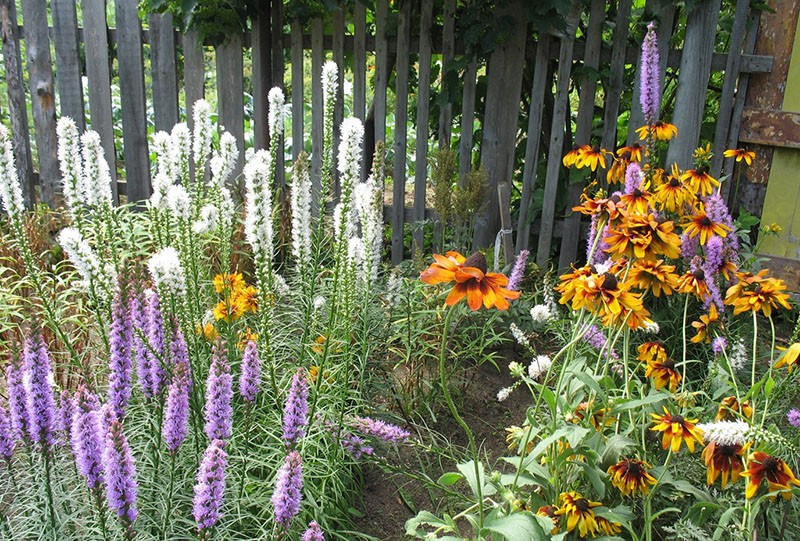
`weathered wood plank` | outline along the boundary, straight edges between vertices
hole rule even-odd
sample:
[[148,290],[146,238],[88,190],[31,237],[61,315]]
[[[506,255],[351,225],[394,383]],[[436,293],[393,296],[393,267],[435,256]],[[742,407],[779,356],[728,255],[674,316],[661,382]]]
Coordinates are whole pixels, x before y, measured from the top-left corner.
[[[602,38],[602,31],[605,20],[606,0],[592,0],[586,38],[586,46],[583,64],[586,73],[582,78],[580,85],[579,102],[574,143],[580,146],[591,143],[591,135],[594,112],[597,80],[594,74],[598,71]],[[570,183],[567,193],[565,228],[559,255],[559,269],[567,268],[572,262],[576,261],[579,241],[580,225],[582,214],[571,210],[579,201],[583,188],[583,183]]]
[[424,229],[421,225],[424,221],[426,198],[427,168],[429,128],[429,117],[431,70],[431,28],[433,16],[433,3],[422,0],[420,7],[420,39],[418,72],[416,153],[415,157],[414,212],[414,221],[416,225],[413,234],[413,253],[424,250]]
[[153,14],[148,15],[148,22],[150,33],[150,40],[154,120],[156,130],[170,130],[179,121],[178,106],[178,92],[175,33],[171,14]]
[[303,90],[304,83],[303,76],[303,59],[302,36],[302,28],[299,20],[294,20],[291,24],[291,77],[292,128],[292,154],[295,161],[303,149],[304,145]]
[[548,159],[541,224],[538,242],[536,263],[543,268],[549,260],[553,233],[553,224],[555,217],[556,195],[559,175],[562,166],[560,156],[563,147],[564,135],[564,129],[569,102],[568,98],[570,83],[572,49],[574,44],[578,15],[578,4],[574,4],[566,25],[565,33],[560,40],[560,48],[557,77],[555,102],[551,127],[551,136],[548,150],[548,154],[554,154],[559,159]]
[[[525,64],[526,24],[517,18],[513,27],[508,29],[506,41],[496,46],[489,60],[487,70],[487,86],[481,146],[481,163],[488,175],[488,185],[486,193],[487,205],[476,215],[474,237],[474,247],[478,249],[491,246],[500,227],[500,222],[497,187],[501,183],[510,181],[513,174],[513,166],[523,73]],[[520,2],[512,2],[500,8],[494,15],[497,19],[512,18],[525,8]]]
[[[336,101],[334,107],[334,149],[338,149],[340,140],[340,126],[344,116],[344,85],[345,75],[344,52],[345,23],[344,12],[344,6],[340,5],[338,9],[333,12],[333,25],[332,29],[333,33],[333,60],[336,64],[338,68],[338,74],[336,90]],[[333,170],[334,188],[334,192],[338,200],[340,191],[338,167],[334,166]]]
[[477,88],[477,61],[473,59],[468,65],[464,75],[464,84],[462,100],[461,131],[459,146],[459,185],[463,187],[463,181],[465,177],[470,171],[472,167],[472,157],[475,111],[475,103]]
[[677,127],[679,136],[672,139],[669,146],[666,164],[677,163],[680,168],[689,168],[692,164],[692,154],[698,143],[710,71],[711,57],[719,14],[720,0],[701,0],[687,15],[687,27],[675,103],[683,104],[676,108],[673,114],[672,123]]
[[743,112],[741,130],[739,134],[739,142],[786,148],[800,148],[800,113],[756,108],[745,108]]
[[268,108],[267,95],[273,84],[272,79],[271,28],[270,15],[268,11],[264,10],[258,12],[253,22],[252,31],[252,77],[254,108],[254,140],[256,149],[269,149]]
[[75,0],[52,0],[51,7],[53,22],[53,33],[56,57],[57,83],[58,90],[60,115],[72,118],[75,122],[81,134],[85,129],[84,99],[82,84],[82,74],[78,36],[77,13]]
[[117,168],[112,115],[109,46],[106,18],[105,0],[82,0],[81,6],[83,18],[86,65],[90,111],[91,129],[99,134],[104,149],[105,157],[109,165],[115,201],[118,197],[117,190]]
[[195,102],[200,99],[203,99],[205,94],[204,83],[205,79],[204,74],[204,53],[196,30],[189,30],[183,37],[184,73],[184,85],[186,105],[186,115],[190,128],[193,128],[192,109]]
[[2,39],[2,53],[4,61],[5,75],[8,97],[8,106],[11,125],[12,149],[19,177],[22,185],[23,197],[27,207],[31,207],[35,199],[33,167],[32,163],[24,83],[19,45],[15,0],[0,0],[0,35]]
[[217,47],[216,52],[217,89],[220,125],[235,137],[239,150],[239,155],[232,175],[234,179],[241,174],[243,168],[244,144],[243,59],[242,39],[240,35],[232,35],[229,40]]
[[[455,22],[456,0],[445,0],[444,4],[442,50],[442,67],[440,71],[441,92],[447,96],[447,91],[444,74],[448,64],[453,60],[455,52]],[[453,105],[449,98],[447,102],[441,105],[439,120],[439,144],[440,148],[449,148],[452,128],[452,111]]]
[[39,182],[42,194],[42,201],[56,209],[62,202],[60,186],[60,169],[57,157],[56,114],[51,55],[47,23],[47,6],[45,0],[29,0],[23,3],[23,18],[26,29],[25,45],[28,67],[32,114],[35,128],[35,135],[39,168]]
[[[354,106],[353,113],[355,117],[365,121],[366,109],[366,10],[364,5],[356,1],[354,8],[354,40],[353,85],[353,102]],[[365,155],[369,155],[371,149],[365,149]],[[366,167],[366,159],[364,162]]]
[[408,98],[408,89],[410,62],[410,29],[411,7],[410,2],[405,2],[401,7],[398,18],[398,27],[395,87],[396,100],[395,105],[394,155],[393,170],[393,203],[394,209],[392,215],[392,263],[396,265],[403,261],[404,255],[404,215],[403,211],[405,196],[407,144]]
[[133,202],[142,201],[150,196],[151,192],[146,116],[146,101],[142,52],[141,27],[136,4],[124,0],[115,0],[115,14],[119,41],[117,49],[123,124],[123,145],[125,153],[125,165],[128,201]]
[[[500,182],[497,187],[501,230],[500,241],[502,245],[504,258],[504,265],[510,265],[514,259],[513,228],[510,211],[510,199],[511,193],[509,183],[505,182]],[[500,269],[499,261],[494,261],[495,268]],[[494,251],[497,253],[497,246]]]
[[549,50],[552,39],[550,34],[541,32],[538,40],[535,59],[535,69],[532,84],[526,147],[519,215],[516,248],[517,252],[528,248],[531,222],[530,214],[533,201],[533,194],[536,186],[539,151],[542,129],[542,122],[545,94],[548,84],[548,77],[549,69],[548,62]]
[[389,0],[376,0],[376,6],[375,23],[376,27],[375,48],[376,63],[375,68],[375,78],[373,104],[375,130],[375,141],[385,141],[386,135],[386,98],[388,78],[388,44],[386,34],[386,29],[389,7]]
[[[609,78],[605,90],[604,116],[603,133],[600,147],[614,151],[617,144],[617,122],[619,113],[620,99],[623,90],[626,46],[629,31],[632,0],[620,0],[617,7],[617,15],[615,20]],[[600,174],[605,178],[606,169]]]
[[321,81],[322,68],[324,60],[324,52],[322,43],[323,29],[323,22],[321,18],[312,20],[312,68],[311,72],[312,108],[312,129],[311,133],[312,141],[312,186],[318,191],[321,187],[321,180],[323,159],[324,115],[323,95]]
[[[271,36],[272,42],[271,46],[272,58],[272,81],[271,86],[279,86],[285,89],[284,74],[284,42],[282,41],[284,20],[283,15],[283,0],[272,0],[271,9]],[[275,182],[275,186],[286,187],[285,152],[279,151],[277,157]],[[285,145],[285,134],[282,134],[277,148],[283,149]]]

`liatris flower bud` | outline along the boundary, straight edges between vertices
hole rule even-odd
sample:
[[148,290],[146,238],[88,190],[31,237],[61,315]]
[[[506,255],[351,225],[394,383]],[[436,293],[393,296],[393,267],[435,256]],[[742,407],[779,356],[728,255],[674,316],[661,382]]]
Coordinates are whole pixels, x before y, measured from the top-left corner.
[[270,154],[264,150],[258,150],[244,167],[244,172],[246,195],[245,238],[252,248],[255,256],[265,264],[272,260],[273,252],[272,195],[270,179],[271,159]]
[[269,133],[271,138],[280,137],[284,130],[284,124],[290,111],[285,102],[285,97],[283,91],[278,87],[273,87],[268,94],[268,104],[269,102],[268,119]]
[[138,486],[136,480],[135,464],[126,438],[123,432],[123,425],[118,421],[112,421],[109,427],[103,457],[103,465],[105,469],[105,484],[109,509],[115,510],[121,522],[124,530],[126,539],[133,539],[135,532],[133,527],[138,515],[136,504]]
[[275,522],[284,531],[288,530],[292,520],[299,512],[302,499],[303,476],[302,467],[302,459],[298,451],[291,451],[286,457],[283,465],[280,469],[276,479],[274,491],[271,500],[274,507]]
[[113,202],[111,183],[110,169],[105,157],[105,152],[99,134],[88,129],[81,137],[83,161],[83,166],[80,189],[86,205],[90,207],[110,207]]
[[607,348],[607,338],[601,329],[594,325],[593,325],[584,333],[584,340],[595,349],[604,351],[606,356],[614,359],[618,359],[618,354],[614,351]]
[[132,322],[132,343],[136,358],[136,372],[138,381],[143,393],[147,398],[151,398],[155,395],[152,378],[150,353],[146,344],[148,327],[148,319],[141,293],[137,288],[133,288],[129,301],[129,312]]
[[6,213],[13,219],[21,219],[24,212],[24,200],[12,150],[12,146],[8,130],[4,125],[0,125],[0,200]]
[[409,432],[395,425],[379,420],[367,417],[354,417],[352,425],[356,430],[387,443],[404,443],[412,436]]
[[202,169],[196,173],[198,178],[202,179],[203,175],[202,168],[208,158],[212,145],[213,127],[211,121],[211,109],[209,103],[205,100],[200,99],[193,104],[193,143],[192,152],[194,163]]
[[722,336],[716,336],[712,341],[712,350],[715,355],[720,355],[727,350],[727,340]]
[[171,455],[177,453],[187,434],[189,415],[189,394],[191,383],[187,361],[182,361],[175,364],[173,371],[172,380],[169,387],[162,431],[162,436]]
[[63,195],[68,208],[73,215],[83,201],[80,189],[82,174],[82,163],[79,134],[75,122],[70,117],[63,117],[58,120],[56,129],[58,141],[58,156],[62,178]]
[[176,180],[186,185],[189,179],[189,167],[191,148],[191,134],[186,123],[177,123],[173,128],[170,135],[171,137],[170,158],[173,174]]
[[639,164],[635,162],[631,162],[626,168],[625,177],[625,194],[633,194],[634,191],[640,188],[641,184],[644,179],[644,174]]
[[284,407],[283,422],[283,439],[287,447],[295,445],[305,434],[305,428],[308,422],[308,388],[303,370],[299,369],[293,376],[292,381]]
[[261,366],[256,343],[253,341],[248,341],[245,347],[241,364],[241,373],[239,381],[239,388],[242,398],[247,402],[251,404],[255,402],[261,378]]
[[219,145],[220,147],[219,153],[214,156],[210,162],[211,177],[210,182],[212,186],[223,187],[226,183],[235,168],[239,155],[239,149],[235,137],[225,130],[220,137]]
[[126,293],[122,292],[115,298],[112,309],[112,319],[109,337],[110,354],[108,384],[108,402],[114,410],[117,418],[121,421],[125,418],[125,412],[131,396],[132,354],[131,350],[133,329],[129,311]]
[[658,49],[658,43],[654,21],[647,25],[648,30],[643,42],[640,70],[640,102],[646,122],[652,125],[659,118],[660,100],[660,63]]
[[225,442],[218,440],[213,440],[206,449],[198,471],[194,488],[193,516],[197,524],[200,539],[210,538],[210,531],[216,524],[220,518],[226,484],[225,471],[227,463],[227,455],[223,449]]
[[324,541],[324,537],[323,532],[319,526],[315,521],[311,521],[308,526],[308,529],[303,533],[301,537],[301,541]]
[[160,295],[165,296],[172,294],[181,297],[186,294],[186,282],[184,272],[177,251],[171,247],[167,247],[157,252],[153,255],[148,263],[148,267],[151,275]]
[[338,77],[338,67],[336,63],[332,61],[326,61],[322,68],[321,78],[323,94],[323,102],[327,107],[333,105],[332,101],[335,95]]
[[75,405],[71,393],[67,390],[63,390],[59,397],[56,415],[56,428],[59,433],[59,443],[70,443],[72,422],[75,412]]
[[294,164],[291,194],[292,226],[292,254],[300,270],[309,263],[311,256],[311,208],[312,186],[309,173],[308,155],[302,150]]
[[800,410],[795,408],[791,408],[787,414],[787,420],[792,426],[796,428],[800,428]]
[[24,364],[23,360],[16,351],[13,351],[6,369],[6,384],[8,396],[10,423],[11,421],[12,436],[15,442],[28,435],[30,422],[27,407],[27,393],[24,381]]
[[171,157],[171,150],[172,142],[170,134],[165,131],[157,131],[151,138],[151,151],[156,155],[156,174],[168,180],[171,185],[175,178],[175,173]]
[[147,298],[146,315],[146,334],[149,344],[145,351],[148,359],[149,382],[152,395],[157,396],[161,393],[166,376],[163,364],[166,359],[166,347],[163,315],[161,310],[160,297],[158,291],[152,291]]
[[521,250],[518,255],[509,277],[508,283],[506,288],[512,291],[517,291],[523,279],[528,258],[530,254],[529,250]]
[[5,407],[0,406],[0,458],[4,459],[9,464],[15,448],[15,440],[13,436],[10,418]]
[[68,227],[59,232],[58,241],[66,253],[69,259],[84,281],[87,288],[94,284],[94,293],[102,299],[112,290],[108,285],[115,282],[116,278],[112,269],[101,264],[100,260],[93,249],[76,228]]
[[232,430],[232,407],[231,402],[233,393],[232,386],[232,378],[225,351],[222,341],[218,341],[213,347],[212,360],[206,384],[205,421],[205,433],[210,440],[226,440],[230,437]]
[[29,422],[29,435],[33,443],[37,445],[46,453],[54,443],[53,432],[55,428],[55,402],[53,390],[51,384],[52,376],[51,365],[48,351],[40,335],[36,334],[26,340],[24,349],[25,377],[28,416]]
[[105,445],[104,432],[100,418],[99,405],[96,397],[88,391],[85,387],[81,386],[78,390],[75,397],[75,411],[72,422],[71,435],[72,450],[75,457],[78,473],[85,479],[90,490],[99,490],[103,482],[103,452]]
[[170,345],[170,352],[173,366],[177,366],[179,364],[185,364],[187,372],[189,389],[191,389],[193,383],[191,365],[189,358],[188,348],[184,336],[177,323],[178,322],[173,322],[174,331]]

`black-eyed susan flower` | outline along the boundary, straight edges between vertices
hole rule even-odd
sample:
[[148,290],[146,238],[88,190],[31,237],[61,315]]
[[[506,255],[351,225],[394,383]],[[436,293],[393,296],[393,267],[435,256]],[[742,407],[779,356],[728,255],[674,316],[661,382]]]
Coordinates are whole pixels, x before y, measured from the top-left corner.
[[572,148],[562,159],[562,163],[565,167],[570,168],[575,164],[581,153],[591,149],[590,145],[579,146],[574,144]]
[[705,245],[712,236],[717,235],[721,237],[726,237],[730,229],[727,225],[719,222],[715,222],[704,212],[699,212],[692,216],[690,221],[684,224],[684,232],[692,238],[699,236],[701,245]]
[[704,269],[697,269],[692,271],[688,271],[679,278],[677,291],[680,293],[694,295],[697,299],[702,301],[709,296],[709,292]]
[[718,180],[712,177],[708,172],[707,167],[702,167],[698,169],[686,170],[680,179],[688,183],[693,192],[702,196],[710,195],[713,191],[720,184]]
[[670,175],[665,182],[661,184],[656,188],[653,199],[657,206],[670,212],[678,212],[686,206],[690,206],[695,201],[696,197],[693,191],[677,176]]
[[728,149],[723,152],[723,156],[727,158],[735,158],[736,163],[743,161],[749,166],[751,165],[756,156],[755,152],[740,148],[738,149]]
[[547,505],[539,508],[536,513],[538,516],[550,518],[554,522],[554,526],[550,533],[552,535],[558,534],[559,528],[559,516],[555,513],[559,510],[558,506],[552,505]]
[[625,159],[615,159],[613,162],[607,173],[606,178],[609,184],[619,184],[624,182],[626,169],[630,162]]
[[215,327],[212,322],[208,322],[203,324],[197,324],[196,329],[197,334],[202,336],[206,341],[212,342],[216,340],[219,335]]
[[661,141],[668,141],[677,135],[678,132],[677,127],[672,124],[660,121],[653,123],[655,124],[643,126],[637,129],[636,132],[640,139],[645,140],[648,136],[652,136],[654,140]]
[[632,192],[621,196],[621,199],[625,206],[628,212],[645,215],[650,211],[650,205],[652,194],[647,190],[646,181],[639,188],[635,188]]
[[708,344],[711,340],[711,334],[709,331],[719,323],[719,315],[715,305],[712,303],[709,307],[709,312],[700,316],[699,321],[695,321],[691,323],[696,332],[695,336],[691,338],[691,343],[698,343],[703,342]]
[[623,221],[615,227],[609,227],[609,233],[604,239],[609,246],[605,250],[615,261],[622,257],[632,260],[642,259],[656,261],[661,255],[670,258],[677,258],[680,254],[680,237],[673,232],[674,228],[673,222],[659,219],[653,214],[644,215],[626,214]]
[[652,379],[656,389],[661,389],[668,386],[671,392],[675,392],[682,376],[679,372],[675,370],[675,362],[668,358],[662,361],[656,360],[651,360],[646,362],[645,376]]
[[216,321],[225,320],[223,321],[230,322],[237,321],[244,313],[243,306],[237,303],[223,300],[217,303],[213,309],[212,312]]
[[643,157],[646,153],[646,148],[642,146],[637,143],[628,146],[622,147],[617,150],[617,156],[621,159],[626,160],[629,162],[641,162]]
[[[587,499],[577,492],[567,492],[561,494],[559,498],[559,507],[554,513],[555,516],[562,516],[566,518],[566,523],[565,527],[567,532],[571,532],[577,529],[578,533],[580,537],[594,536],[599,530],[599,528],[593,508],[601,506],[602,502],[594,502]],[[563,522],[559,521],[562,526]]]
[[722,421],[735,419],[737,414],[742,416],[748,419],[752,418],[753,412],[751,404],[748,399],[740,404],[736,396],[731,395],[722,399],[717,413],[715,417],[715,421]]
[[789,295],[785,292],[787,288],[784,281],[768,277],[768,269],[764,269],[757,274],[736,272],[737,283],[728,288],[724,303],[734,307],[734,316],[749,310],[755,312],[761,311],[765,317],[770,317],[772,310],[781,307],[791,309],[788,301]]
[[588,167],[593,171],[597,170],[598,166],[604,169],[606,168],[606,156],[612,156],[612,153],[602,148],[596,146],[591,147],[587,146],[581,148],[578,156],[573,165],[578,169]]
[[656,479],[649,473],[648,469],[652,468],[649,463],[636,459],[624,458],[617,463],[609,467],[608,474],[610,475],[612,484],[626,496],[636,495],[637,493],[646,495],[649,491],[650,486],[656,484]]
[[258,308],[258,292],[256,288],[248,285],[248,286],[238,288],[233,290],[231,297],[231,302],[238,305],[238,309],[245,313],[250,312],[255,313]]
[[608,536],[616,536],[622,532],[622,526],[620,523],[609,520],[604,517],[600,516],[596,516],[596,521],[598,525],[599,531]]
[[487,263],[484,255],[479,252],[475,252],[460,264],[456,262],[464,256],[452,258],[434,255],[435,262],[425,271],[421,275],[422,282],[433,284],[455,281],[455,283],[445,302],[448,306],[452,306],[466,298],[467,303],[471,310],[478,310],[482,306],[488,309],[494,307],[500,310],[508,310],[510,300],[518,299],[520,291],[512,291],[505,289],[508,279],[504,274],[487,272]]
[[702,444],[703,440],[702,431],[695,426],[698,420],[685,419],[682,415],[670,413],[668,409],[664,407],[664,415],[651,414],[653,425],[649,430],[663,433],[662,440],[662,449],[671,448],[672,452],[678,452],[684,441],[690,452],[694,452],[694,446],[695,442]]
[[[748,456],[747,469],[739,474],[749,479],[745,494],[746,499],[751,499],[756,493],[762,481],[766,480],[769,492],[782,491],[791,491],[791,485],[800,486],[800,482],[795,476],[790,467],[781,459],[760,451],[756,451]],[[792,496],[791,492],[782,492],[783,499],[789,500]]]
[[707,485],[712,486],[720,476],[721,478],[721,486],[724,490],[728,483],[729,477],[732,483],[736,483],[740,475],[744,469],[744,465],[742,457],[743,447],[741,444],[723,444],[712,441],[703,449],[702,456],[707,468]]
[[668,356],[666,350],[661,342],[653,341],[645,342],[639,346],[638,345],[637,352],[638,352],[637,359],[643,362],[657,361],[662,362],[666,360]]
[[633,287],[646,291],[651,291],[655,297],[660,297],[662,293],[666,296],[671,295],[673,291],[677,286],[678,280],[678,276],[674,274],[675,266],[666,264],[663,259],[653,261],[645,260],[637,260],[630,268],[627,280],[631,283]]
[[614,195],[608,198],[598,197],[593,199],[582,195],[583,201],[580,205],[573,207],[573,211],[588,215],[597,215],[610,221],[615,220],[619,217],[621,212],[626,206],[622,203],[619,195]]
[[213,283],[215,290],[219,295],[227,291],[231,292],[246,286],[246,283],[241,273],[222,273],[216,275],[213,279]]

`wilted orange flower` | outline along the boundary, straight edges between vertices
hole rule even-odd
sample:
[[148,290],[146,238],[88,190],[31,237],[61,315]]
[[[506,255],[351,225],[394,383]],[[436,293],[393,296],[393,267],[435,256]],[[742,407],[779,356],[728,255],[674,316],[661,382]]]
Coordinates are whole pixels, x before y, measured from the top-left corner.
[[677,135],[678,132],[677,127],[672,124],[660,121],[650,125],[643,126],[635,130],[640,139],[645,140],[649,135],[658,141],[668,141]]
[[617,522],[613,522],[601,516],[596,516],[596,521],[598,525],[599,530],[607,536],[615,536],[621,532],[622,528],[621,524]]
[[620,158],[629,162],[641,162],[643,157],[646,153],[646,148],[642,146],[637,143],[628,146],[622,147],[617,150],[617,155]]
[[320,356],[323,352],[325,343],[327,340],[326,336],[320,335],[314,340],[314,344],[312,347],[312,351]]
[[800,357],[800,343],[794,343],[784,352],[773,368],[781,368],[785,366],[788,367],[788,372],[791,373]]
[[749,310],[755,312],[761,311],[765,317],[770,317],[773,308],[783,307],[790,310],[789,295],[783,292],[787,289],[784,281],[768,277],[768,269],[764,269],[755,275],[741,272],[736,273],[738,282],[729,288],[726,293],[725,304],[734,306],[734,316]]
[[749,166],[751,165],[756,156],[755,152],[740,148],[738,149],[729,149],[724,151],[723,154],[724,157],[729,158],[734,157],[736,162],[744,161]]
[[647,470],[653,466],[641,460],[624,458],[617,463],[609,467],[608,474],[610,475],[612,484],[621,491],[623,495],[628,496],[635,495],[638,493],[646,495],[649,491],[650,486],[655,484],[656,480]]
[[680,373],[675,370],[675,362],[668,358],[662,361],[656,360],[651,360],[647,361],[645,372],[646,377],[653,379],[653,383],[656,389],[661,389],[668,386],[671,392],[675,392],[682,377]]
[[677,258],[680,254],[680,238],[677,234],[673,233],[674,225],[672,221],[661,221],[652,214],[644,215],[626,214],[622,223],[617,227],[610,228],[609,233],[604,240],[610,246],[604,250],[611,255],[612,259],[616,260],[623,256],[631,260],[638,259],[657,260],[660,255],[670,258]]
[[716,482],[717,478],[721,476],[721,485],[724,490],[727,486],[729,477],[733,483],[737,482],[744,468],[742,457],[743,446],[739,444],[719,444],[712,441],[703,449],[702,456],[707,467],[707,484],[710,486]]
[[[757,451],[748,456],[747,469],[740,474],[749,478],[745,494],[746,499],[751,499],[756,493],[761,482],[767,480],[769,492],[792,490],[790,485],[800,486],[800,482],[794,475],[790,467],[781,459],[762,452]],[[785,492],[781,495],[788,501],[792,496],[791,492]]]
[[712,221],[704,212],[699,212],[690,218],[692,219],[684,225],[684,232],[692,238],[700,235],[700,245],[705,245],[710,238],[715,234],[725,238],[730,228],[724,224]]
[[744,401],[741,405],[736,397],[731,395],[726,397],[722,400],[715,417],[715,421],[731,420],[734,419],[734,413],[739,414],[748,419],[752,418],[753,412],[751,404],[749,400]]
[[614,160],[606,175],[606,180],[610,185],[623,183],[625,178],[625,172],[630,162],[628,160],[619,158]]
[[[560,283],[554,289],[562,294],[559,303],[566,304],[572,301],[574,305],[581,306],[583,295],[587,287],[588,278],[593,275],[592,269],[588,264],[578,269],[573,268],[573,272],[564,274],[560,276]],[[579,295],[579,299],[574,299]]]
[[484,255],[479,252],[474,253],[465,260],[461,254],[449,251],[447,258],[434,253],[435,262],[426,270],[421,273],[421,280],[426,283],[433,284],[456,281],[445,302],[449,306],[453,306],[465,298],[471,310],[477,310],[483,305],[486,309],[494,307],[500,310],[505,310],[509,308],[508,300],[513,300],[519,298],[520,292],[504,289],[509,280],[504,274],[487,272],[487,263]]
[[548,506],[543,506],[538,509],[536,515],[543,517],[547,517],[554,521],[554,528],[550,532],[551,535],[555,535],[558,534],[559,526],[559,516],[555,514],[559,508],[554,505],[546,505]]
[[590,145],[579,146],[574,144],[572,148],[562,159],[562,163],[565,167],[570,168],[575,164],[581,153],[591,149]]
[[587,215],[605,215],[609,221],[615,220],[620,216],[620,212],[624,209],[624,203],[621,202],[620,196],[615,195],[608,198],[598,198],[592,199],[585,195],[583,195],[584,202],[580,205],[573,207],[572,210]]
[[604,169],[606,168],[606,156],[611,156],[612,153],[596,146],[590,147],[587,146],[581,147],[574,165],[578,168],[590,167],[592,171],[596,171],[598,166],[598,165]]
[[256,288],[252,286],[246,286],[233,290],[231,298],[231,302],[239,305],[240,310],[244,313],[249,312],[255,313],[258,308],[258,292]]
[[594,536],[599,530],[593,508],[601,506],[602,502],[594,502],[586,499],[580,494],[576,492],[561,493],[559,498],[560,504],[559,508],[553,513],[557,516],[564,516],[566,519],[566,531],[570,532],[577,529],[580,537]]
[[697,270],[687,272],[679,278],[678,285],[678,292],[685,294],[693,294],[697,299],[702,301],[709,296],[708,286],[706,281],[705,272],[701,269],[695,269]]
[[213,284],[216,292],[221,294],[227,290],[229,292],[237,290],[246,286],[242,273],[235,273],[231,274],[225,273],[221,274],[217,274],[213,279]]
[[695,441],[701,444],[703,443],[702,434],[702,430],[696,427],[697,419],[690,420],[685,418],[681,415],[676,414],[672,415],[665,406],[664,409],[665,415],[651,414],[652,421],[656,424],[649,430],[663,432],[662,443],[662,448],[665,449],[671,447],[672,452],[679,452],[681,445],[684,440],[690,452],[694,452],[694,447]]
[[668,356],[666,350],[661,342],[645,342],[638,347],[637,350],[638,354],[637,359],[643,362],[657,361],[662,362],[666,360]]
[[719,186],[719,181],[710,175],[706,166],[698,169],[688,170],[684,172],[681,178],[682,180],[687,181],[692,190],[702,196],[710,195],[713,191],[713,189]]
[[674,274],[675,266],[665,264],[663,260],[650,261],[646,260],[637,260],[630,269],[627,280],[632,284],[632,286],[645,291],[651,291],[655,297],[660,297],[662,292],[667,296],[672,294],[673,290],[677,287],[678,280],[678,276]]
[[691,323],[692,327],[696,330],[697,334],[691,338],[691,343],[698,343],[703,342],[708,343],[712,340],[709,331],[719,320],[719,316],[715,305],[712,303],[709,307],[709,312],[700,316],[699,321],[695,321]]

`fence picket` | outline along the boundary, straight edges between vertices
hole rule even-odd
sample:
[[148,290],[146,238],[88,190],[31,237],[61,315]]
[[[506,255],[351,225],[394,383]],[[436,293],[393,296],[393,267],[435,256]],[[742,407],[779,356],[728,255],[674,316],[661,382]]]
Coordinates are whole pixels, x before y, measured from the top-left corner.
[[256,149],[264,149],[269,148],[268,109],[267,95],[273,84],[272,80],[271,27],[269,12],[259,12],[254,19],[251,34],[253,99],[254,105],[254,141]]
[[241,35],[234,35],[227,41],[216,48],[217,91],[219,112],[219,122],[236,140],[239,150],[239,155],[232,175],[234,179],[240,175],[243,169],[244,145],[243,56],[242,41]]
[[395,106],[394,151],[393,176],[392,247],[392,264],[399,264],[404,259],[404,218],[405,198],[407,134],[408,106],[408,89],[410,62],[410,13],[411,7],[409,2],[405,2],[400,9],[398,20],[398,28],[395,87],[396,100]]
[[452,111],[453,105],[449,97],[445,83],[445,70],[454,57],[455,45],[455,20],[456,0],[445,0],[443,18],[443,27],[442,62],[440,92],[449,98],[444,102],[440,102],[441,106],[439,120],[439,144],[440,148],[445,148],[450,146],[450,142],[452,127]]
[[386,141],[386,108],[388,73],[388,46],[386,34],[386,29],[389,6],[389,0],[376,0],[376,6],[375,23],[376,27],[375,46],[375,78],[373,103],[374,137],[376,141]]
[[204,98],[205,93],[204,86],[204,53],[196,30],[189,30],[183,37],[184,73],[184,81],[186,116],[190,127],[193,127],[192,108],[196,101]]
[[431,70],[431,28],[433,12],[433,2],[422,0],[421,5],[418,76],[416,152],[415,160],[414,211],[413,253],[423,250],[424,232],[423,224],[425,219],[427,170],[427,157],[429,126],[429,113]]
[[53,33],[56,57],[56,67],[60,112],[62,116],[68,116],[74,120],[81,134],[85,129],[84,100],[82,84],[82,75],[78,37],[77,12],[75,0],[52,0],[51,5],[53,21]]
[[475,110],[475,103],[477,88],[477,61],[473,59],[468,65],[463,77],[464,83],[462,102],[462,114],[461,131],[459,145],[459,185],[463,187],[463,182],[465,177],[470,171],[472,167],[472,156]]
[[[344,116],[344,83],[346,75],[345,71],[344,54],[345,20],[344,22],[344,6],[340,5],[338,9],[333,12],[333,33],[332,40],[333,60],[338,69],[338,74],[336,90],[336,101],[334,107],[334,149],[338,149],[340,140],[340,126]],[[334,192],[338,198],[340,191],[338,167],[334,166],[333,170],[334,188]]]
[[295,161],[303,149],[304,145],[304,119],[303,88],[304,85],[302,31],[302,26],[298,20],[294,20],[291,24],[291,85],[292,93],[291,97],[292,109],[292,154]]
[[[363,4],[356,2],[354,8],[354,51],[353,74],[353,100],[354,108],[353,113],[355,117],[365,121],[366,104],[366,9]],[[365,157],[371,155],[370,149],[365,149]]]
[[318,194],[321,187],[321,179],[323,159],[324,117],[324,103],[321,80],[322,68],[324,60],[323,39],[323,22],[321,18],[312,20],[312,62],[311,79],[312,101],[312,129],[311,133],[312,141],[312,185]]
[[[613,37],[612,52],[609,77],[605,92],[603,133],[600,147],[613,151],[617,148],[617,122],[619,113],[620,99],[622,93],[625,62],[626,43],[628,37],[632,0],[620,0],[618,4]],[[603,170],[600,175],[604,178],[607,170]]]
[[[278,86],[285,89],[284,76],[284,53],[283,30],[283,0],[272,0],[271,9],[271,39],[272,67],[271,86]],[[277,154],[275,185],[281,187],[286,187],[285,153],[281,150]],[[282,133],[278,146],[279,149],[283,149],[285,145],[285,133]],[[285,197],[286,193],[284,190],[283,194]]]
[[178,90],[176,60],[175,35],[173,25],[172,14],[150,14],[148,18],[151,58],[154,120],[156,130],[164,130],[169,131],[178,121]]

